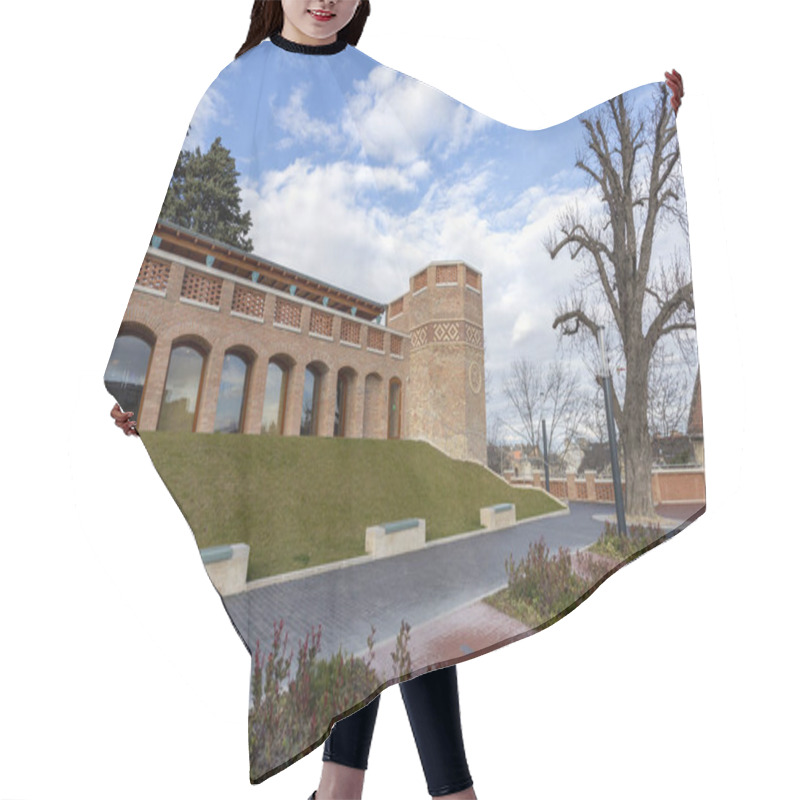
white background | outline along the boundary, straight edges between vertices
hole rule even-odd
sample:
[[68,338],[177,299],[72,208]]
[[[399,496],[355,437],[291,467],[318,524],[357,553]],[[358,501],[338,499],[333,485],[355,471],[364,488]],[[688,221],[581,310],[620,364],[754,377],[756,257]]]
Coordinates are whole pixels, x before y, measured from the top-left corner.
[[[708,513],[684,533],[613,577],[586,603],[548,631],[458,667],[465,740],[479,798],[778,798],[795,796],[797,693],[796,621],[797,519],[795,394],[797,320],[796,159],[788,52],[791,23],[768,1],[738,15],[732,3],[566,3],[376,0],[360,47],[375,59],[425,81],[500,121],[528,128],[548,127],[677,67],[685,77],[686,95],[679,122],[689,214],[705,419]],[[124,437],[111,423],[102,374],[189,121],[203,92],[241,45],[249,22],[250,0],[146,0],[121,4],[84,1],[7,4],[2,10],[3,138],[2,402],[0,432],[4,466],[0,571],[0,799],[306,798],[317,785],[321,750],[255,788],[249,782],[246,714],[250,661],[202,568],[192,536],[138,441]],[[393,686],[382,697],[364,798],[422,798],[428,796],[399,693]]]

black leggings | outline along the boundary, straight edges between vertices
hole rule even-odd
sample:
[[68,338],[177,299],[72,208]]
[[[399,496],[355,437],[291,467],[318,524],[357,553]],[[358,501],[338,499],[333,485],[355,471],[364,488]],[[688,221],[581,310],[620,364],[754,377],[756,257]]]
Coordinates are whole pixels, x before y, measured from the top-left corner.
[[[461,729],[456,670],[455,665],[432,671],[399,684],[422,765],[430,795],[434,797],[461,791],[473,785],[466,760]],[[366,771],[369,753],[380,700],[379,694],[373,701],[355,713],[335,723],[324,746],[323,761],[329,761]]]

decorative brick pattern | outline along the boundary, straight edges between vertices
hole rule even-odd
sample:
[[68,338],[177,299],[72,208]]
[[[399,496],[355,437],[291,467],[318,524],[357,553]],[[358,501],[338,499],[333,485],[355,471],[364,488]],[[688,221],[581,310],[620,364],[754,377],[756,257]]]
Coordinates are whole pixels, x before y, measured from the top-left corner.
[[424,346],[427,342],[427,326],[423,326],[411,332],[411,345],[412,349]]
[[577,496],[577,500],[587,500],[588,498],[587,485],[585,481],[580,481],[580,480],[576,482]]
[[182,298],[202,303],[219,308],[223,282],[221,278],[205,275],[186,268],[184,275],[181,293]]
[[274,320],[275,323],[300,330],[301,326],[301,318],[302,308],[300,304],[288,301],[282,298],[276,298]]
[[394,335],[390,335],[390,351],[392,355],[398,356],[402,356],[402,338],[398,336]]
[[232,311],[263,320],[265,303],[265,296],[263,292],[253,291],[236,284],[234,290],[232,304]]
[[389,312],[389,319],[393,319],[403,313],[404,309],[404,298],[402,297],[390,303]]
[[437,265],[436,270],[436,284],[455,284],[458,280],[458,276],[457,265],[453,264],[447,265]]
[[347,342],[353,344],[360,345],[361,325],[351,320],[343,319],[341,325],[341,330],[340,337],[341,341]]
[[467,343],[477,347],[483,347],[482,336],[482,331],[479,327],[468,324],[470,323],[465,323],[465,336]]
[[426,287],[427,285],[427,271],[422,271],[424,272],[419,273],[413,277],[412,290],[414,293]]
[[480,291],[481,288],[480,283],[480,274],[466,267],[466,285],[476,290]]
[[310,332],[330,338],[333,336],[333,315],[320,311],[316,309],[312,309],[311,313],[310,328]]
[[370,327],[368,329],[367,348],[383,352],[384,350],[384,331]]
[[160,291],[166,291],[170,270],[170,264],[148,256],[144,260],[136,280],[136,285],[145,287]]
[[455,322],[449,322],[445,323],[434,323],[433,337],[435,342],[454,342],[459,340],[459,325]]

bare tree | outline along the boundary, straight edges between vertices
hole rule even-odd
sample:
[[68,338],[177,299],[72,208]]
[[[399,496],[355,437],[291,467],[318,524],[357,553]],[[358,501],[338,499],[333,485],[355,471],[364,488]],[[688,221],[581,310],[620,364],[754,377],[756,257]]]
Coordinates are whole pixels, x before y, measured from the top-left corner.
[[686,260],[677,256],[668,268],[650,269],[658,230],[671,218],[687,231],[674,115],[663,83],[651,102],[648,117],[632,118],[630,104],[622,95],[608,101],[601,113],[582,119],[588,152],[575,163],[599,194],[602,210],[596,215],[573,207],[563,213],[545,246],[553,260],[566,247],[571,258],[583,261],[582,287],[559,307],[553,326],[567,336],[586,331],[596,340],[600,324],[615,332],[624,364],[624,386],[612,385],[614,412],[625,456],[626,508],[629,515],[648,517],[654,515],[650,477],[652,460],[648,421],[648,379],[651,359],[659,340],[675,332],[695,329],[692,285]]
[[514,423],[508,423],[509,429],[523,440],[529,448],[533,448],[539,446],[540,430],[540,423],[542,416],[544,391],[541,372],[541,368],[526,359],[519,359],[512,363],[511,370],[504,383],[504,393],[514,410]]
[[541,448],[541,422],[544,418],[547,423],[547,450],[554,455],[565,450],[573,440],[577,426],[573,413],[578,409],[579,385],[577,375],[566,367],[563,362],[552,362],[545,374],[540,366],[527,359],[519,359],[514,361],[503,385],[503,391],[513,410],[513,422],[506,422],[508,429],[523,440],[529,448]]
[[[549,413],[548,432],[548,452],[565,455],[576,438],[581,425],[584,411],[581,401],[578,375],[560,362],[552,362],[548,368],[545,383],[545,409]],[[558,443],[558,447],[554,447],[554,442]]]
[[693,383],[685,365],[679,355],[675,356],[667,352],[665,347],[659,345],[654,352],[651,363],[648,385],[649,392],[648,407],[648,422],[651,436],[670,436],[673,431],[686,430],[691,394]]

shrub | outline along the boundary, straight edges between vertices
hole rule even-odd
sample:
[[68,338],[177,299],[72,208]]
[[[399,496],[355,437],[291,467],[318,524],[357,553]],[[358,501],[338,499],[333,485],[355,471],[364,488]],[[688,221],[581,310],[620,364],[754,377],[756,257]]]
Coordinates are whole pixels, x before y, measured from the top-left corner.
[[617,527],[612,523],[606,522],[603,532],[596,542],[588,548],[592,552],[611,557],[621,561],[627,559],[631,556],[642,551],[665,534],[658,524],[648,525],[633,525],[628,527],[627,535],[621,534],[617,531]]
[[571,555],[568,549],[560,547],[557,554],[551,556],[550,551],[542,537],[538,542],[530,544],[527,555],[517,563],[511,555],[505,562],[508,579],[507,599],[512,606],[518,608],[522,606],[528,607],[529,611],[525,621],[534,624],[540,624],[557,615],[570,605],[588,589],[591,584],[586,580],[573,572]]
[[[349,708],[355,711],[367,704],[367,698],[386,680],[372,667],[375,626],[367,638],[368,654],[360,659],[340,651],[327,659],[319,659],[321,625],[314,629],[299,642],[296,658],[293,649],[288,652],[288,636],[282,620],[274,625],[273,639],[269,652],[262,652],[259,641],[253,656],[252,700],[249,716],[249,741],[252,779],[256,780],[295,756],[299,756],[323,736],[333,718]],[[401,676],[411,671],[411,662],[407,648],[410,626],[403,620],[392,659]],[[291,671],[293,659],[297,662],[292,676]]]
[[395,677],[403,677],[411,672],[412,665],[408,646],[410,635],[410,624],[403,620],[401,622],[401,629],[396,639],[395,650],[391,653],[391,657],[393,664],[393,669]]

